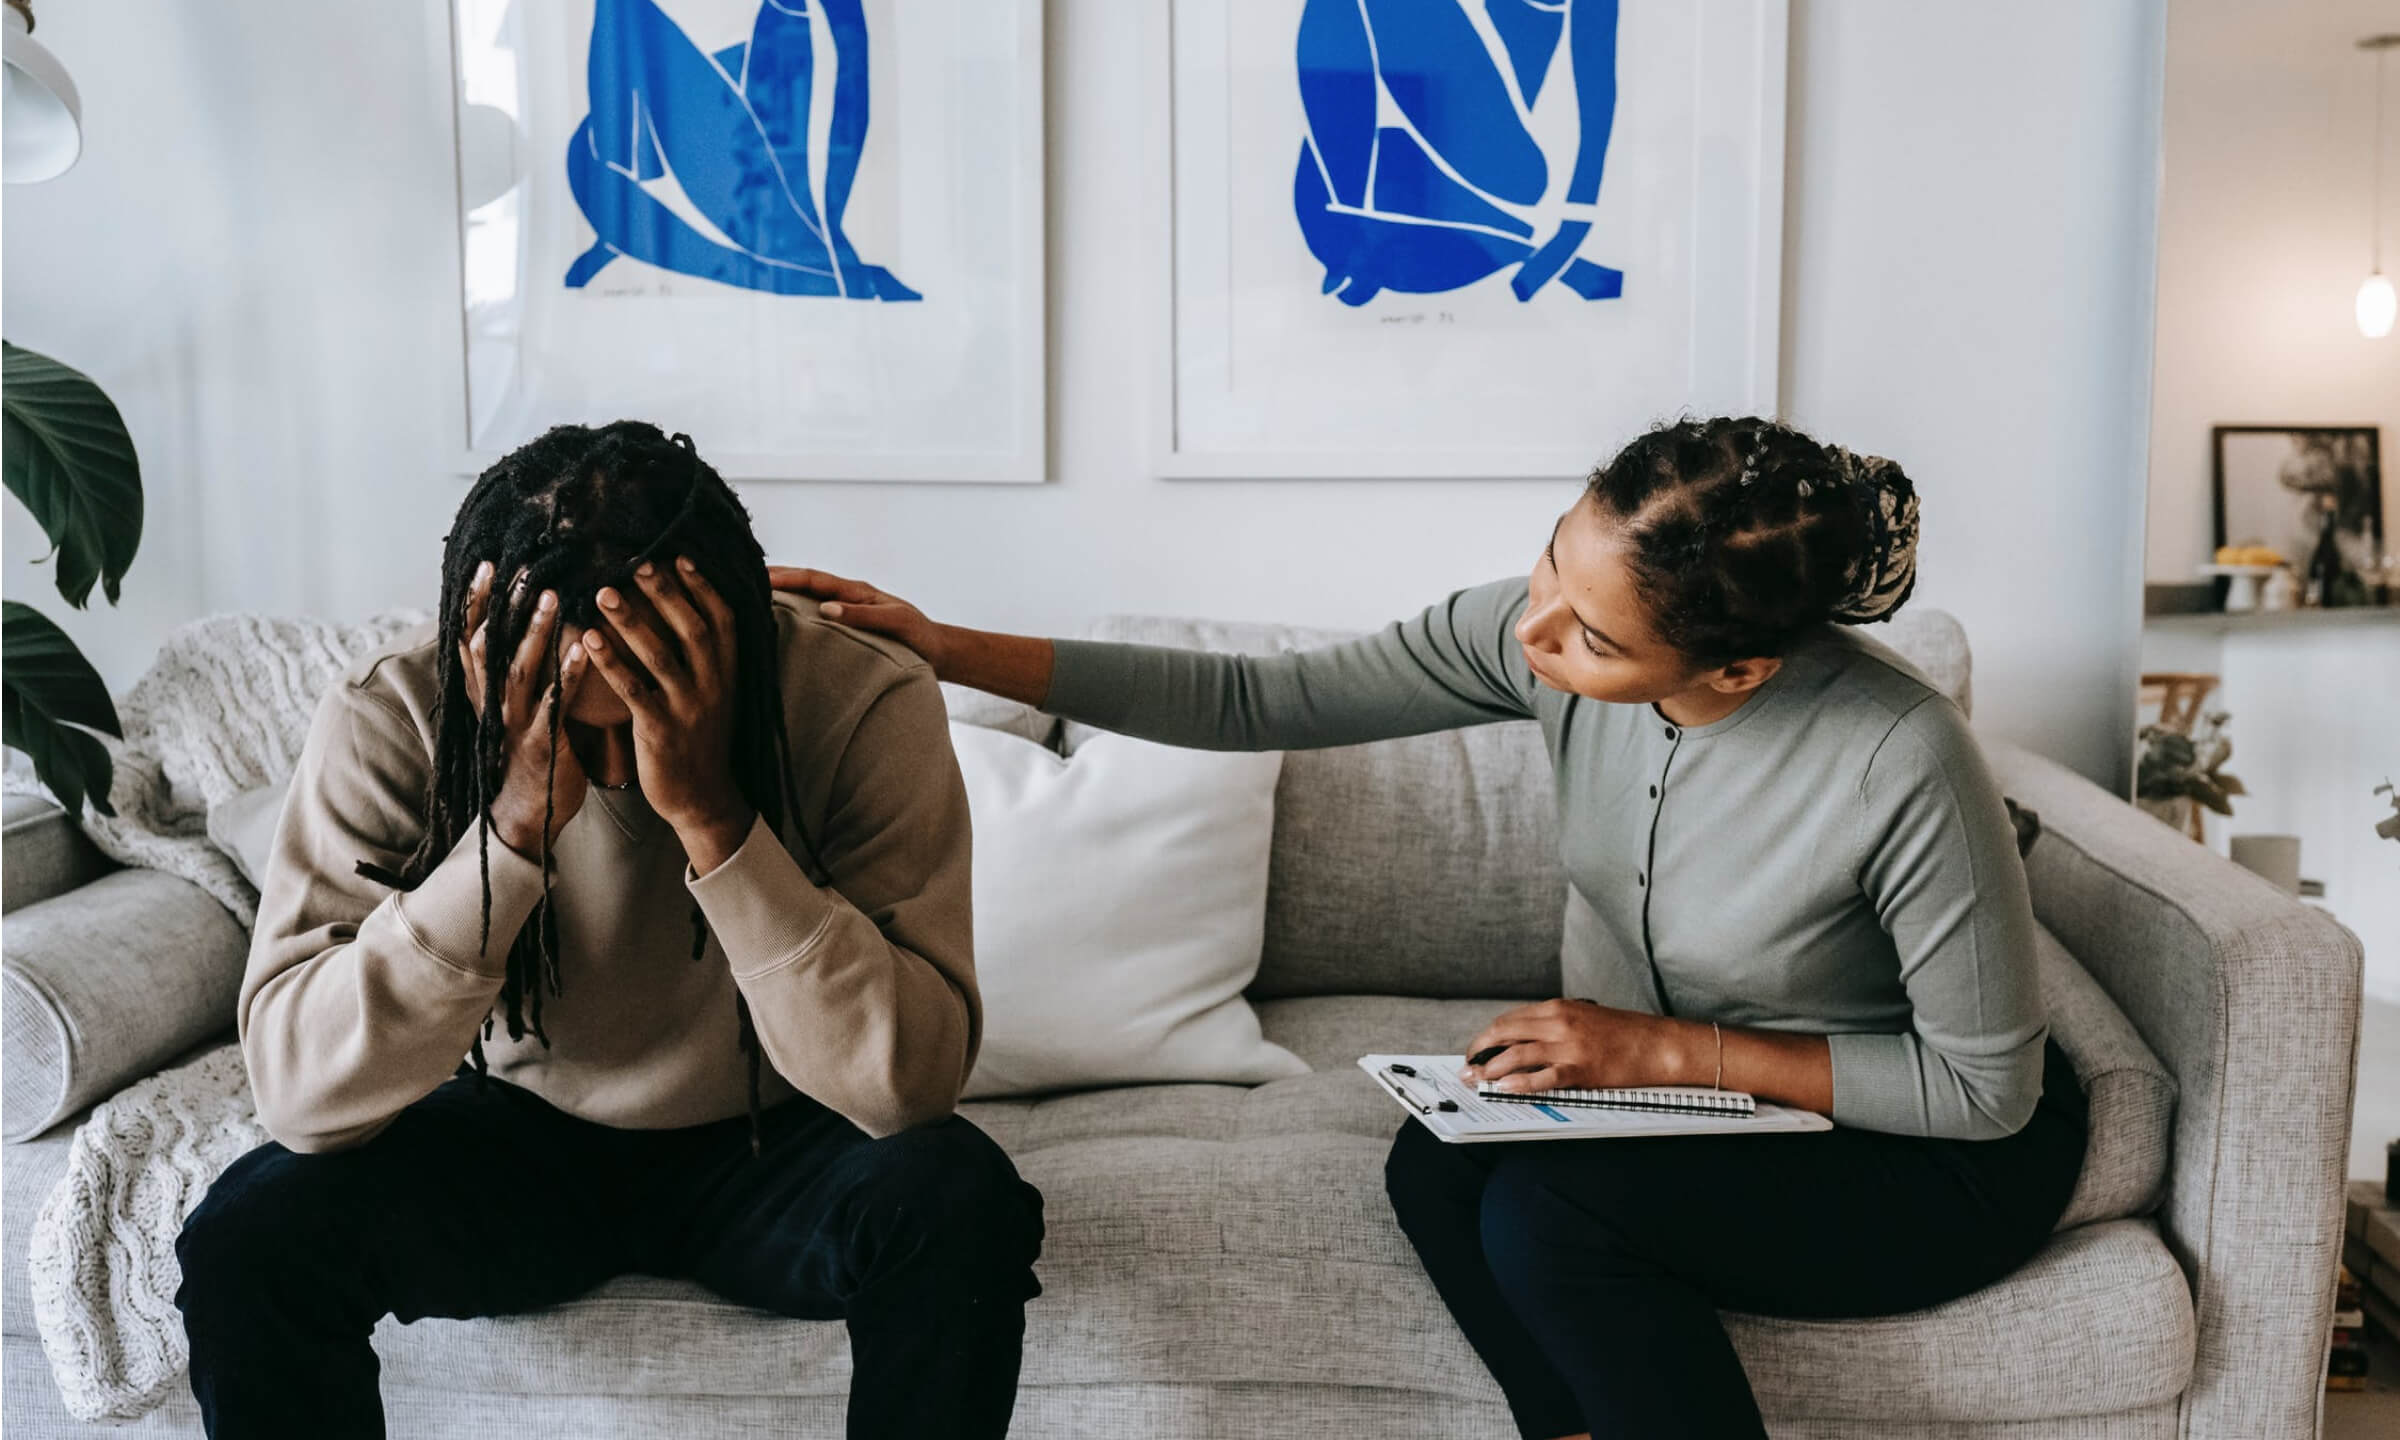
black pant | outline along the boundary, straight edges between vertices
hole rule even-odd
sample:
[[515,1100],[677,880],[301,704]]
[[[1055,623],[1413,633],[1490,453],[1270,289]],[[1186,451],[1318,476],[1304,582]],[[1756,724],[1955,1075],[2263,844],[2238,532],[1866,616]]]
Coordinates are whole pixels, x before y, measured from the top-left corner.
[[2071,1068],[2053,1044],[2048,1050],[2044,1098],[2031,1121],[2012,1137],[1982,1142],[1906,1137],[1845,1128],[1820,1133],[1447,1145],[1412,1121],[1402,1127],[1387,1161],[1387,1188],[1399,1222],[1466,1337],[1498,1381],[1526,1440],[1588,1432],[1601,1437],[1765,1437],[1760,1414],[1717,1310],[1829,1319],[1899,1313],[1954,1299],[2005,1277],[2042,1246],[2065,1207],[2080,1171],[2086,1132],[2085,1101]]
[[573,1118],[517,1085],[462,1074],[410,1107],[368,1143],[347,1151],[302,1155],[270,1142],[230,1166],[186,1223],[177,1246],[194,1391],[212,1438],[383,1436],[372,1331],[381,1316],[471,1318],[519,1312],[567,1300],[622,1272],[689,1277],[736,1302],[800,1318],[846,1318],[855,1359],[847,1429],[850,1436],[1003,1436],[1013,1408],[1027,1300],[1040,1292],[1031,1270],[1042,1239],[1041,1199],[994,1142],[962,1117],[877,1140],[805,1096],[763,1115],[761,1154],[752,1157],[746,1117],[662,1132],[620,1129]]

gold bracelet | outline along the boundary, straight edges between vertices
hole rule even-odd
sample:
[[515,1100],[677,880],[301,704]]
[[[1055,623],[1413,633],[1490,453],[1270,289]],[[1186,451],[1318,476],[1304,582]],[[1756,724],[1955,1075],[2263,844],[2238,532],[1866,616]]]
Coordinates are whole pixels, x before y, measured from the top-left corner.
[[1721,1091],[1723,1087],[1723,1060],[1722,1033],[1720,1024],[1712,1020],[1712,1029],[1716,1038],[1716,1076],[1713,1088]]

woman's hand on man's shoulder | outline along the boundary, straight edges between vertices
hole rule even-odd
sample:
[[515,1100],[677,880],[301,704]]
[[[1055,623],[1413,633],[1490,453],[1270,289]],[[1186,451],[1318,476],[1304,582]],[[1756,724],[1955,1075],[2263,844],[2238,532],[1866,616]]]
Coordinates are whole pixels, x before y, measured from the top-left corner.
[[772,589],[817,600],[825,617],[850,627],[889,637],[908,647],[939,669],[943,660],[939,654],[941,627],[930,621],[917,607],[868,583],[809,568],[769,565],[768,576]]

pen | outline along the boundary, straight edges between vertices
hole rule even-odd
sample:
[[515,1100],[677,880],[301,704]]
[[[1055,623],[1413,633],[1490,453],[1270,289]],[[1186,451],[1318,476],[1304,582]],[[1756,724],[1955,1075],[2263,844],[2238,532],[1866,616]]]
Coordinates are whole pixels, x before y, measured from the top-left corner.
[[1454,1114],[1458,1109],[1456,1102],[1446,1098],[1439,1098],[1430,1104],[1418,1097],[1413,1086],[1398,1077],[1406,1076],[1413,1079],[1419,1073],[1412,1067],[1396,1062],[1385,1067],[1385,1073],[1392,1077],[1390,1088],[1408,1104],[1422,1114],[1437,1111]]

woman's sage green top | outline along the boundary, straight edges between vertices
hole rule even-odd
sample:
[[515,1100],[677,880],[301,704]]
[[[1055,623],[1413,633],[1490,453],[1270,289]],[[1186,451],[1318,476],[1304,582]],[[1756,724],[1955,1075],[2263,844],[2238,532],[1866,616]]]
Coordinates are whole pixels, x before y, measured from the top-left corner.
[[1253,658],[1147,646],[1059,640],[1047,710],[1097,726],[1185,747],[1236,750],[1318,748],[1529,717],[1540,724],[1553,765],[1568,897],[1561,992],[1624,1008],[1830,1037],[1836,1122],[1881,1131],[1961,1138],[2002,1137],[2027,1121],[2041,1092],[2046,1031],[2027,882],[2004,803],[1961,711],[1894,652],[1843,627],[1819,626],[1791,649],[1781,668],[1730,716],[1701,727],[1677,726],[1651,706],[1603,703],[1539,685],[1511,632],[1528,596],[1524,578],[1471,588],[1367,638],[1314,651]]

